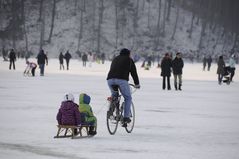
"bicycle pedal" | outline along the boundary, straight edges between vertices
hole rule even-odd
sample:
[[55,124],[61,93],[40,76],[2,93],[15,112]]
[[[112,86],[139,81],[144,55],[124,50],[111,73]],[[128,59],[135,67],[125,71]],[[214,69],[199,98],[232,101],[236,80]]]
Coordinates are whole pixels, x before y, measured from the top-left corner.
[[123,127],[127,127],[127,123],[123,123],[122,126]]
[[115,118],[112,114],[109,118],[111,120],[115,120],[116,116]]

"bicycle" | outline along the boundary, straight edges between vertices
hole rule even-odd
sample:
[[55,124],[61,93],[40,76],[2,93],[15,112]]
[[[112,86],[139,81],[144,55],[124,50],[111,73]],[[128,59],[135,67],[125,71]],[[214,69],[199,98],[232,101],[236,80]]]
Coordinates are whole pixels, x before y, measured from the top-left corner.
[[[123,114],[124,110],[125,102],[122,102],[121,104],[121,99],[122,95],[120,94],[119,87],[118,85],[114,85],[112,86],[113,90],[117,92],[117,96],[109,97],[107,99],[109,102],[109,108],[107,112],[106,120],[107,124],[107,128],[110,134],[113,135],[116,133],[118,126],[119,123],[125,128],[126,132],[131,133],[133,130],[135,122],[135,110],[133,102],[131,103],[130,110],[130,116],[131,122],[129,123],[124,123],[123,120]],[[136,90],[135,85],[131,84],[129,84],[131,92],[132,95]]]

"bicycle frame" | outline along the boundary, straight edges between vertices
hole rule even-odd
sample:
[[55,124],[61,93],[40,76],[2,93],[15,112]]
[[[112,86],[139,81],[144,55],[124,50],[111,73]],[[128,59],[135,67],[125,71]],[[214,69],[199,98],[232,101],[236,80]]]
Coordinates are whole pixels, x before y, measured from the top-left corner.
[[[135,119],[135,114],[134,105],[132,101],[130,108],[131,114],[131,122],[126,124],[126,123],[123,122],[123,116],[124,106],[124,102],[121,103],[121,98],[122,96],[120,92],[118,86],[116,90],[116,88],[113,90],[117,91],[117,96],[113,97],[109,97],[107,100],[109,101],[109,108],[107,112],[107,119],[106,117],[107,122],[107,126],[108,130],[111,135],[114,135],[117,130],[118,125],[119,121],[124,128],[125,126],[126,131],[129,133],[131,133],[134,127]],[[134,85],[133,84],[129,84],[131,89],[131,94],[135,93],[136,91],[136,89]]]

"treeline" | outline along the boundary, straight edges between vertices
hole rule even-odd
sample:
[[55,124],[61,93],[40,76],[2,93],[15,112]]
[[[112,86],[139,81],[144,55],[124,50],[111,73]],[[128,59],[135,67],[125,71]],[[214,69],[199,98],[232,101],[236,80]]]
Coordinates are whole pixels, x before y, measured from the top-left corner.
[[163,52],[169,50],[193,50],[184,44],[188,42],[181,43],[181,38],[182,34],[188,38],[187,42],[196,41],[193,51],[210,52],[210,54],[221,52],[235,52],[239,50],[239,24],[237,11],[239,10],[239,1],[235,0],[0,0],[0,31],[1,47],[21,48],[27,52],[33,48],[32,46],[42,49],[44,47],[52,47],[59,48],[59,44],[57,45],[56,41],[67,36],[64,47],[75,49],[75,51],[84,50],[89,50],[98,53],[104,52],[109,53],[109,50],[114,50],[123,47],[127,47],[132,50],[139,52],[159,51]]
[[[239,8],[239,0],[183,0],[183,8],[188,10],[192,13],[191,20],[191,26],[189,30],[188,29],[190,39],[192,36],[193,28],[193,24],[201,25],[201,36],[198,48],[201,49],[207,47],[207,43],[212,41],[214,44],[211,45],[213,50],[217,47],[221,39],[223,45],[222,47],[222,51],[237,52],[239,51],[239,16],[238,12]],[[208,38],[210,40],[204,40]],[[200,20],[202,22],[199,24]]]

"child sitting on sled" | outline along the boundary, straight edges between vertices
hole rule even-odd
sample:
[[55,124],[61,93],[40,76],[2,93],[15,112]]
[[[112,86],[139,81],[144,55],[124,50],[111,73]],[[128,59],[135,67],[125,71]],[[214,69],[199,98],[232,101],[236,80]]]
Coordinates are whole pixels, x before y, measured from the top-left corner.
[[82,93],[81,95],[80,93],[79,100],[79,110],[81,114],[82,125],[83,124],[88,125],[90,126],[89,131],[89,135],[96,135],[97,118],[94,116],[91,106],[89,105],[90,103],[91,97],[86,94]]
[[30,72],[32,76],[35,76],[35,69],[37,68],[37,64],[33,62],[27,61],[26,62],[27,66],[24,72],[24,75],[30,75]]
[[72,125],[77,126],[81,124],[81,116],[79,111],[78,106],[75,102],[74,104],[74,97],[71,93],[67,93],[64,97],[64,101],[62,102],[59,110],[56,117],[59,125]]

